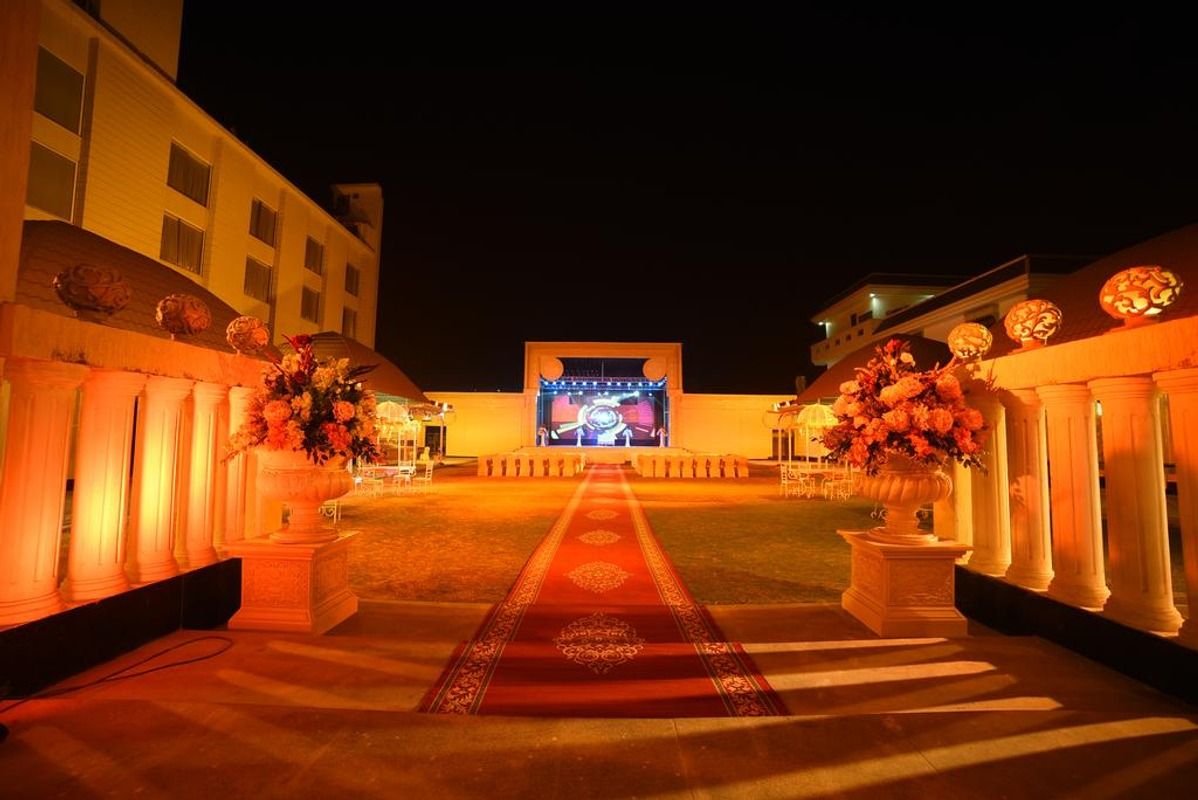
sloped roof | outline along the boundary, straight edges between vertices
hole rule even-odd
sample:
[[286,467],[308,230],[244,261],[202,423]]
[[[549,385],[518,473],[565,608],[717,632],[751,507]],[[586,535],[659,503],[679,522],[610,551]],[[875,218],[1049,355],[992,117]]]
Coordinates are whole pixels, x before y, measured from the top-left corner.
[[127,330],[168,340],[171,336],[157,324],[155,316],[158,302],[169,293],[186,293],[201,299],[211,311],[212,323],[207,330],[181,339],[189,344],[230,353],[235,352],[225,339],[226,326],[240,313],[204,287],[164,264],[83,229],[62,221],[26,221],[24,225],[15,301],[35,309],[74,318],[76,313],[60,301],[53,287],[53,279],[61,270],[80,264],[117,268],[131,288],[132,296],[128,305],[102,323],[107,327]]
[[[1107,315],[1100,307],[1098,297],[1103,284],[1115,273],[1133,266],[1159,265],[1177,274],[1185,284],[1176,302],[1164,311],[1162,318],[1168,320],[1198,314],[1198,224],[1191,224],[1104,257],[1062,278],[1039,294],[1039,298],[1051,301],[1062,310],[1061,328],[1048,342],[1048,346],[1099,335],[1121,326],[1119,321]],[[1019,347],[1006,335],[1003,320],[999,320],[990,328],[995,340],[989,357],[1001,356]]]
[[[815,403],[822,398],[838,396],[840,383],[856,378],[856,368],[865,366],[868,361],[876,355],[876,348],[885,343],[885,339],[862,347],[846,356],[832,365],[813,381],[796,399],[799,404]],[[952,358],[946,343],[920,336],[905,334],[895,334],[887,338],[906,341],[919,369],[928,369],[937,364],[944,365]]]
[[[432,403],[402,370],[378,352],[337,332],[325,331],[312,336],[313,350],[318,359],[331,358],[347,358],[351,365],[378,365],[363,380],[367,387],[374,392],[402,398],[418,403]],[[280,347],[288,352],[292,349],[285,341]]]
[[928,299],[910,306],[884,319],[875,329],[875,333],[881,333],[935,310],[959,301],[1021,275],[1043,274],[1058,275],[1069,273],[1090,262],[1092,257],[1024,255],[950,288]]

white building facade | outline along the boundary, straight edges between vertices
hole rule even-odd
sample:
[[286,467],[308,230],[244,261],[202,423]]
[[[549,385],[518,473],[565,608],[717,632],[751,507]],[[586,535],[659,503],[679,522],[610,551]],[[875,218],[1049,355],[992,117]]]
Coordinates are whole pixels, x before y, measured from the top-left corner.
[[175,87],[183,0],[110,0],[84,8],[65,0],[40,0],[37,34],[38,49],[25,218],[64,220],[177,269],[239,311],[267,321],[277,342],[285,334],[339,331],[370,347],[374,346],[383,202],[377,183],[333,186],[335,215],[315,203]]

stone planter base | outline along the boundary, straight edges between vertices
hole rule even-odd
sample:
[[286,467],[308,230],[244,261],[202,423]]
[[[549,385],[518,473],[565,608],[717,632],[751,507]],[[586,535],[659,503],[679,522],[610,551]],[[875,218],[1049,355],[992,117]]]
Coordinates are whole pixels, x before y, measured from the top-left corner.
[[956,560],[973,548],[951,541],[943,540],[923,545],[895,545],[870,540],[867,531],[840,531],[839,533],[852,547],[852,574],[850,587],[842,596],[842,607],[881,637],[943,637],[966,635],[967,620],[954,606],[954,570]]
[[228,555],[242,559],[241,609],[228,622],[229,629],[280,631],[321,634],[358,612],[358,598],[350,590],[348,580],[348,557],[350,540],[356,533],[348,531],[331,542],[316,544],[279,544],[266,539],[250,539],[227,544]]

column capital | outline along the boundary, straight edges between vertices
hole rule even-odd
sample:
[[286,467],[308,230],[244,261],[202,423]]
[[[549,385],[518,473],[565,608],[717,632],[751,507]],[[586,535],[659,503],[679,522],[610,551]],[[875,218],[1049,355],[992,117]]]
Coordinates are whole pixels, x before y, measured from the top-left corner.
[[228,391],[230,398],[242,402],[247,401],[257,389],[255,387],[233,386],[229,386]]
[[120,396],[136,396],[145,386],[148,377],[144,374],[110,369],[93,369],[87,377],[84,383],[85,390]]
[[1061,405],[1082,402],[1091,402],[1094,398],[1090,387],[1084,384],[1056,384],[1037,387],[1035,391],[1047,405]]
[[212,404],[218,403],[226,397],[229,388],[228,385],[199,381],[194,384],[193,391],[194,396],[197,401],[203,401]]
[[154,396],[181,401],[186,398],[191,391],[195,381],[187,379],[158,376],[151,376],[146,380],[145,389],[147,396]]
[[72,389],[78,387],[89,374],[89,368],[83,365],[56,361],[49,361],[21,358],[13,358],[6,363],[6,377],[12,382],[17,382],[52,388]]
[[1025,388],[1005,390],[1006,395],[1011,399],[1003,405],[1009,410],[1013,409],[1022,411],[1026,408],[1038,408],[1041,404],[1042,400],[1035,389]]
[[1105,397],[1109,399],[1124,398],[1132,399],[1139,398],[1149,398],[1156,390],[1156,386],[1151,378],[1147,376],[1123,376],[1125,377],[1102,378],[1089,381],[1087,385],[1099,400]]
[[1198,368],[1187,368],[1154,373],[1152,377],[1158,387],[1169,393],[1181,393],[1198,392]]

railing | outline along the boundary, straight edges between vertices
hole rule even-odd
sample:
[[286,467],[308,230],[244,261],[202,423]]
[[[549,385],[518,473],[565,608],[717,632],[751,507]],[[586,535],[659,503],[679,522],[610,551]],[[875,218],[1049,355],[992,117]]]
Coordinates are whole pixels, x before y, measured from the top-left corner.
[[743,478],[749,476],[749,463],[747,457],[737,455],[684,453],[675,452],[671,454],[646,453],[637,455],[634,461],[634,467],[640,476],[655,478]]
[[[1183,619],[1174,599],[1166,509],[1164,433],[1169,433],[1175,467],[1188,608],[1198,608],[1198,367],[1198,317],[1188,317],[1011,354],[969,366],[974,382],[969,400],[981,408],[991,429],[985,473],[957,471],[954,476],[958,489],[938,517],[937,531],[974,545],[968,567],[1078,607],[1090,609],[1135,628],[1179,637],[1186,644],[1198,646],[1198,622]],[[992,378],[993,392],[983,382]]]
[[[0,470],[0,626],[18,624],[53,614],[73,604],[93,601],[218,561],[225,544],[263,532],[279,522],[280,506],[261,501],[254,491],[252,455],[223,460],[228,431],[240,424],[263,362],[138,333],[80,321],[12,304],[0,304],[0,368],[10,391],[0,424],[6,440]],[[64,509],[69,496],[71,507],[64,575],[60,575]]]
[[481,477],[573,477],[581,473],[585,465],[585,457],[580,454],[546,452],[543,448],[533,452],[515,452],[485,455],[479,457],[477,474]]

